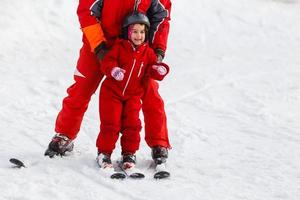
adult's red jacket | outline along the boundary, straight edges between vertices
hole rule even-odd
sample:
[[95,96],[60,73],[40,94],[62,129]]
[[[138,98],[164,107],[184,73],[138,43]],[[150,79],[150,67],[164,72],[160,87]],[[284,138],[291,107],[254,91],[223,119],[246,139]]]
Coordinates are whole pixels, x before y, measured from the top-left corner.
[[[82,30],[84,34],[83,40],[89,44],[92,52],[101,42],[106,41],[108,46],[112,46],[115,40],[120,34],[123,21],[127,15],[131,14],[134,10],[135,0],[79,0],[79,4],[77,12]],[[170,0],[138,0],[137,11],[144,13],[148,16],[151,26],[149,31],[150,45],[154,50],[160,49],[165,53],[167,46],[167,41],[169,29],[169,25],[171,4]],[[111,12],[112,9],[117,10],[117,12]],[[118,15],[112,14],[114,13],[118,13]],[[156,34],[158,32],[161,34]]]

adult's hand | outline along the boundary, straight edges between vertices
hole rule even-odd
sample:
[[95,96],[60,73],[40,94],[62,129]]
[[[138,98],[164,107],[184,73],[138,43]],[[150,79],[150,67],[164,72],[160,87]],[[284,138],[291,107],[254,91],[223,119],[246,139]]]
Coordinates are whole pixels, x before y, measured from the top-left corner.
[[95,51],[94,49],[95,54],[100,61],[102,61],[104,57],[108,51],[108,47],[107,49],[105,42],[101,42],[95,49]]
[[162,62],[165,55],[165,52],[161,49],[157,48],[159,49],[155,49],[155,53],[157,57],[157,63],[161,63]]

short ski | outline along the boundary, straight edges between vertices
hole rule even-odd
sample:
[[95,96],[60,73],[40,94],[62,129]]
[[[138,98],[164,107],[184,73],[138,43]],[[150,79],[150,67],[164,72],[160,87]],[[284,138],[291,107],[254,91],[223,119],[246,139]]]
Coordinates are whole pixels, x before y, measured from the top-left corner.
[[114,179],[123,179],[127,178],[136,179],[140,179],[145,178],[145,175],[138,170],[139,169],[134,168],[128,169],[124,169],[121,164],[122,163],[118,161],[117,164],[118,162],[118,167],[121,171],[120,172],[116,172],[111,175],[111,178]]
[[26,167],[23,162],[15,158],[11,158],[9,161],[15,165],[15,167],[19,168],[24,167],[25,168]]
[[155,173],[154,176],[155,179],[164,179],[170,177],[170,173],[167,171],[159,171]]
[[166,165],[167,164],[163,163],[161,164],[157,164],[159,165],[153,164],[155,168],[155,172],[153,178],[158,179],[164,179],[170,177],[170,172],[167,170]]
[[113,179],[120,179],[121,180],[126,178],[126,175],[122,172],[113,172],[115,173],[111,174],[110,178]]

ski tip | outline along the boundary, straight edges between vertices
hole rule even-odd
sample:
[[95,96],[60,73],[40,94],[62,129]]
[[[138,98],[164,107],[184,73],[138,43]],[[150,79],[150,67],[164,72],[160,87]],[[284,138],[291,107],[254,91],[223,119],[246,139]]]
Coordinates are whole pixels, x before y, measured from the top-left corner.
[[141,173],[135,172],[137,173],[133,173],[128,176],[131,178],[136,179],[140,179],[145,178],[145,175]]
[[16,165],[16,167],[21,168],[22,167],[26,168],[26,167],[23,162],[18,159],[14,158],[9,159],[10,162]]
[[118,173],[120,172],[116,173],[115,173],[111,175],[111,179],[117,179],[121,180],[126,178],[126,175],[123,173]]
[[157,179],[164,179],[170,177],[170,173],[166,171],[160,171],[156,173],[155,172],[154,178]]

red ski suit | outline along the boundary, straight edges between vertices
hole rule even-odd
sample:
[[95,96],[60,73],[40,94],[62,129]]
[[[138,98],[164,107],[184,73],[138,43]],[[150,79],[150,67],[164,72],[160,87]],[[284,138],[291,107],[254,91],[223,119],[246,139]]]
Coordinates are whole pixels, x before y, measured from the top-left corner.
[[[89,102],[91,97],[95,92],[103,78],[103,74],[100,69],[101,62],[97,58],[94,53],[95,48],[104,40],[108,46],[112,46],[120,33],[122,21],[126,16],[134,10],[135,0],[128,0],[124,1],[118,0],[79,0],[77,13],[83,34],[83,45],[81,49],[74,77],[75,83],[67,89],[68,96],[64,98],[62,108],[57,117],[55,127],[56,132],[67,136],[71,139],[75,139],[79,131],[83,116],[88,107]],[[142,108],[144,114],[145,128],[145,139],[149,147],[158,146],[170,147],[168,135],[163,101],[158,92],[158,85],[155,81],[150,79],[145,87],[145,93],[142,99],[143,103]],[[169,29],[169,25],[171,4],[170,0],[140,0],[137,9],[140,12],[146,13],[150,21],[151,25],[149,32],[149,41],[151,46],[154,50],[159,49],[165,51]]]
[[[150,77],[161,81],[164,77],[151,67],[156,63],[157,58],[152,48],[151,49],[147,43],[144,43],[135,49],[129,40],[119,40],[113,47],[111,51],[107,54],[102,62],[101,68],[103,73],[107,76],[102,85],[100,91],[100,113],[101,129],[97,139],[97,144],[98,152],[104,153],[110,155],[114,149],[120,132],[122,133],[121,140],[122,154],[132,153],[133,155],[139,149],[141,124],[139,117],[139,113],[141,108],[141,99],[144,93],[143,82]],[[119,67],[125,70],[124,78],[121,82],[116,80],[111,76],[111,72],[114,67]],[[166,67],[169,72],[169,68],[165,63],[160,63]]]

